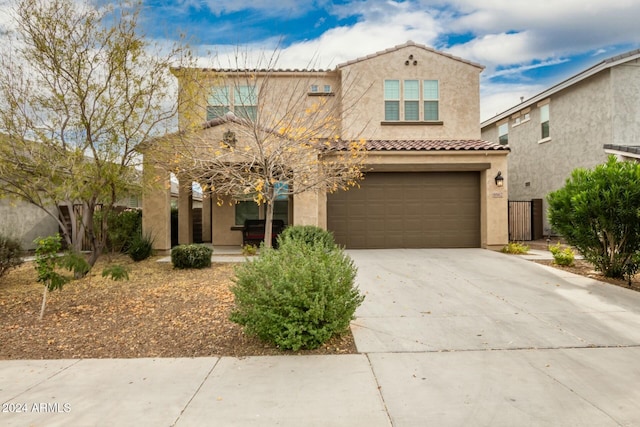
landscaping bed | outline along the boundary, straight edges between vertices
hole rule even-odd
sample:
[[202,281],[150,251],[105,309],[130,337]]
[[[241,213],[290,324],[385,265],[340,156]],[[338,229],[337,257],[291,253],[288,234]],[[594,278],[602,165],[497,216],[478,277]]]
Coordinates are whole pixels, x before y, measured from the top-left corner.
[[[136,264],[122,256],[104,256],[86,278],[68,283],[62,290],[49,293],[43,321],[38,319],[44,286],[36,281],[36,273],[32,263],[26,263],[0,278],[0,359],[122,358],[167,357],[245,356],[291,354],[349,354],[357,352],[350,331],[341,337],[334,337],[318,349],[293,352],[281,350],[256,338],[245,335],[240,326],[229,321],[228,317],[234,305],[234,295],[229,289],[234,275],[233,264],[216,264],[200,270],[175,270],[170,263],[159,263],[157,256]],[[129,281],[116,281],[101,277],[101,270],[109,263],[116,263],[130,267]]]

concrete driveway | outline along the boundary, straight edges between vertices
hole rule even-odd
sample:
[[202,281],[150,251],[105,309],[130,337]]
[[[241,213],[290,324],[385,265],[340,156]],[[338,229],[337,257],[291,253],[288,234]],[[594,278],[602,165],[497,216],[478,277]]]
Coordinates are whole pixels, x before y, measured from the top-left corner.
[[621,288],[535,264],[522,258],[478,249],[456,250],[397,250],[349,251],[359,269],[358,284],[367,296],[352,327],[358,350],[367,353],[393,425],[500,426],[546,425],[569,426],[640,426],[640,293]]

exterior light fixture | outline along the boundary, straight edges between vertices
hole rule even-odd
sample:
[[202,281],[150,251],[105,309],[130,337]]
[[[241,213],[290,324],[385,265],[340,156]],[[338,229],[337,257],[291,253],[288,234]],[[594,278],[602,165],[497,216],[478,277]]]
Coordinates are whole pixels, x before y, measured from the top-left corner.
[[495,177],[495,183],[497,187],[503,187],[504,183],[504,178],[501,173],[501,171],[499,171]]

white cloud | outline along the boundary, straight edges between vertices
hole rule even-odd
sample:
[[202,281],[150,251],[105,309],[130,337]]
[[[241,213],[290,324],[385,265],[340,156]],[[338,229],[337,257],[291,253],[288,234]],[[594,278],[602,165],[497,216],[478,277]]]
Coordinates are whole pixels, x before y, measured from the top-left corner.
[[310,1],[288,0],[210,0],[199,1],[195,0],[184,0],[184,2],[196,7],[200,5],[204,4],[215,14],[219,15],[223,13],[232,13],[250,10],[259,11],[268,16],[278,16],[295,17],[300,15],[315,7],[315,2]]
[[481,121],[489,119],[507,110],[517,104],[523,99],[526,100],[541,92],[547,88],[539,84],[527,84],[518,83],[514,84],[486,84],[481,86]]
[[329,68],[349,60],[374,53],[411,40],[421,44],[432,45],[436,40],[440,31],[438,23],[425,13],[419,12],[413,13],[405,12],[392,16],[388,16],[383,24],[376,20],[366,20],[349,27],[345,26],[331,29],[323,34],[320,38],[291,45],[284,50],[282,65],[287,66],[303,66],[308,62],[310,57],[317,54],[318,58],[317,62],[318,68]]

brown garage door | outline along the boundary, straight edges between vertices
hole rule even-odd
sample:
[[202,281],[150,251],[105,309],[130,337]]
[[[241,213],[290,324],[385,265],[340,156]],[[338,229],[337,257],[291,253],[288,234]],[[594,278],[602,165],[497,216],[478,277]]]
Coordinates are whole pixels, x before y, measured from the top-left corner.
[[480,247],[480,181],[478,172],[414,172],[408,173],[368,173],[360,188],[328,195],[328,228],[333,232],[337,242],[349,248],[435,248]]

